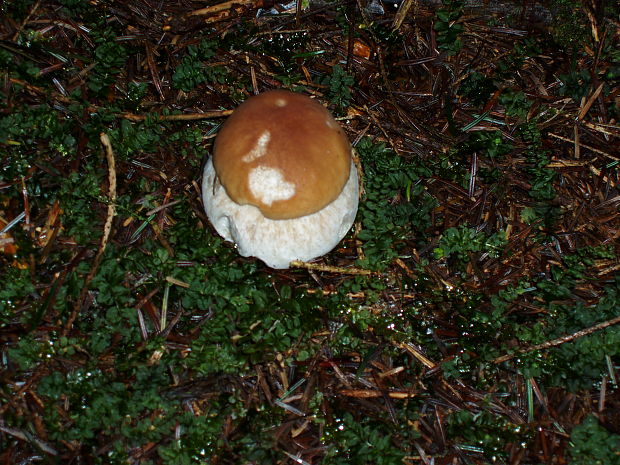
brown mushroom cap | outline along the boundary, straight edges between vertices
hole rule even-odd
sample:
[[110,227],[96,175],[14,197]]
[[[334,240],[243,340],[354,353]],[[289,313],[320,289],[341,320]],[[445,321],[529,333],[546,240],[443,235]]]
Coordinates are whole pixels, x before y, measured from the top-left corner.
[[260,209],[264,216],[271,219],[291,219],[311,214],[320,210],[337,198],[348,180],[351,162],[351,148],[344,131],[324,107],[307,96],[280,90],[266,92],[249,98],[235,110],[222,126],[214,144],[213,163],[219,180],[232,200],[241,205],[252,205]]

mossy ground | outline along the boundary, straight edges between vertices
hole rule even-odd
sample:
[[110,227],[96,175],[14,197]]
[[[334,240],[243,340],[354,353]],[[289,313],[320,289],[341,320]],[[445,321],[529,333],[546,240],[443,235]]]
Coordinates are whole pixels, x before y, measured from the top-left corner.
[[[573,0],[473,6],[457,1],[404,1],[400,7],[374,2],[301,2],[296,6],[260,2],[40,1],[21,0],[2,3],[0,23],[0,374],[0,462],[5,463],[143,464],[507,464],[620,463],[620,373],[619,181],[620,21],[617,7]],[[246,97],[276,87],[315,96],[337,116],[356,148],[364,174],[364,192],[355,227],[336,250],[314,263],[277,272],[239,254],[212,231],[202,208],[199,190],[201,171],[221,122]]]

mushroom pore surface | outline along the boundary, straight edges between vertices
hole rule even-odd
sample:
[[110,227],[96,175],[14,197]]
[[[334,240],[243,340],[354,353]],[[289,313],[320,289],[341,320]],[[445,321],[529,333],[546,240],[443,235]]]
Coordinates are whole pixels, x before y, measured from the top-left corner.
[[312,214],[322,209],[336,199],[349,179],[351,160],[351,147],[343,130],[326,109],[317,102],[301,94],[278,90],[263,93],[249,98],[236,109],[222,126],[215,141],[213,155],[213,164],[218,178],[230,198],[238,204],[256,206],[267,219],[290,219]]

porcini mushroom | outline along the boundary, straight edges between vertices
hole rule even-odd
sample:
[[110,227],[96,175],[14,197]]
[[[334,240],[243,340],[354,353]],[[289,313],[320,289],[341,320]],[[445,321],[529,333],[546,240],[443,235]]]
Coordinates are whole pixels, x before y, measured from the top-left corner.
[[300,94],[279,90],[266,92],[249,98],[234,111],[222,126],[215,140],[213,154],[205,165],[202,184],[203,201],[207,216],[218,233],[227,240],[236,243],[240,255],[257,257],[273,268],[288,268],[292,260],[309,261],[332,250],[346,234],[355,219],[358,203],[358,182],[357,171],[351,155],[352,150],[344,131],[325,108],[314,100]]

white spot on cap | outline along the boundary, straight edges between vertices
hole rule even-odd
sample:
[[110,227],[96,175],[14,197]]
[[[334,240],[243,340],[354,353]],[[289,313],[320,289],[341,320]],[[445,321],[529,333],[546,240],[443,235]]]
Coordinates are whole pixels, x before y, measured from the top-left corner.
[[331,119],[326,119],[325,122],[327,126],[331,129],[335,129],[339,126]]
[[283,98],[279,98],[275,100],[275,105],[279,107],[283,107],[287,105],[287,101]]
[[256,198],[266,205],[270,206],[273,202],[290,199],[295,193],[295,185],[286,181],[283,177],[282,173],[277,169],[263,166],[259,166],[252,169],[249,174],[248,179],[249,189]]
[[243,162],[249,163],[265,155],[267,150],[267,145],[270,140],[270,131],[266,131],[260,135],[256,142],[254,146],[242,159]]

